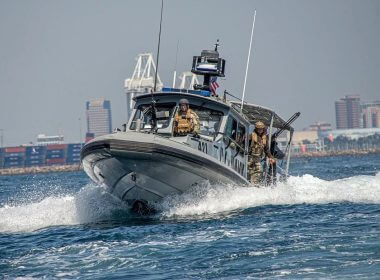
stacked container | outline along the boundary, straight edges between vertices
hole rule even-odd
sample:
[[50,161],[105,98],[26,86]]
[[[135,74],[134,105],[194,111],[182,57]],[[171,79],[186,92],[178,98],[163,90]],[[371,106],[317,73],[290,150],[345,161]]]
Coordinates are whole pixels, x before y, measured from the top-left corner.
[[0,168],[3,168],[3,150],[4,149],[0,148]]
[[26,147],[26,152],[25,165],[26,167],[33,166],[38,166],[45,165],[46,149],[47,151],[46,146],[30,146]]
[[10,147],[3,149],[3,168],[10,168],[15,167],[13,168],[19,167],[23,167],[25,162],[25,154],[26,148],[24,147]]
[[71,164],[78,164],[80,161],[80,152],[83,145],[84,144],[79,143],[75,143],[73,144],[68,144],[67,151],[66,163]]
[[55,144],[53,145],[49,145],[47,146],[46,155],[46,164],[49,165],[61,165],[65,164],[66,160],[66,158],[67,144]]

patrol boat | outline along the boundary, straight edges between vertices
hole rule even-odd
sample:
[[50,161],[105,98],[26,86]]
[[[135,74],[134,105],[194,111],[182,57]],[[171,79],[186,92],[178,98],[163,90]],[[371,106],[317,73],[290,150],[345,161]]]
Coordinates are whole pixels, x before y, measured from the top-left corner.
[[[255,122],[262,121],[269,129],[269,140],[272,144],[271,151],[276,157],[285,161],[284,168],[277,167],[277,173],[269,176],[267,168],[265,177],[285,179],[288,173],[291,140],[294,129],[290,125],[294,118],[287,122],[272,110],[264,107],[239,101],[230,101],[227,97],[232,95],[225,91],[222,98],[211,93],[210,84],[212,79],[225,76],[225,60],[220,58],[216,45],[215,50],[203,50],[200,56],[193,56],[192,72],[203,77],[203,85],[194,85],[194,90],[164,88],[160,91],[135,97],[135,106],[125,130],[96,138],[86,144],[81,151],[81,161],[85,171],[94,182],[105,185],[111,194],[134,206],[148,205],[159,201],[165,197],[186,192],[190,187],[205,181],[213,183],[249,185],[247,167],[249,148],[249,136]],[[199,132],[178,136],[174,134],[175,118],[181,99],[187,99],[190,108],[199,118]],[[278,128],[277,135],[284,130],[289,132],[290,136],[285,149],[286,157],[275,144],[275,134],[272,130]]]

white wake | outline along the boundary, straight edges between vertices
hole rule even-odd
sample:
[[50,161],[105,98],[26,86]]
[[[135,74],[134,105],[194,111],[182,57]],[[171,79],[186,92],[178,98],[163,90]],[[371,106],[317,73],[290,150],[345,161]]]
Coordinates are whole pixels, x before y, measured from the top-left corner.
[[267,205],[287,205],[307,203],[308,204],[323,204],[337,202],[368,203],[380,204],[380,172],[375,176],[366,176],[362,175],[333,181],[326,181],[309,175],[305,175],[300,177],[290,177],[286,183],[280,183],[274,188],[262,188],[219,185],[198,186],[194,188],[192,192],[177,196],[169,197],[161,204],[164,216],[168,217],[179,216],[214,214],[253,207]]
[[[308,175],[297,177],[290,177],[287,183],[280,183],[274,188],[262,188],[220,185],[203,185],[195,187],[189,192],[181,195],[168,197],[161,202],[158,207],[163,217],[178,217],[220,213],[264,205],[288,205],[305,203],[310,204],[323,204],[335,202],[369,203],[380,204],[380,172],[375,176],[358,176],[332,181],[327,181]],[[7,232],[30,231],[53,226],[85,224],[112,219],[112,214],[119,210],[125,211],[129,208],[125,204],[108,194],[102,186],[87,185],[74,195],[56,196],[48,197],[38,202],[23,203],[19,205],[5,205],[0,208],[0,232]]]
[[107,193],[103,187],[90,184],[86,186],[74,195],[56,196],[48,197],[39,202],[25,203],[16,206],[6,205],[0,208],[0,232],[32,231],[43,228],[52,226],[71,225],[83,224],[106,220],[111,218],[115,210],[123,209],[126,206],[118,200]]

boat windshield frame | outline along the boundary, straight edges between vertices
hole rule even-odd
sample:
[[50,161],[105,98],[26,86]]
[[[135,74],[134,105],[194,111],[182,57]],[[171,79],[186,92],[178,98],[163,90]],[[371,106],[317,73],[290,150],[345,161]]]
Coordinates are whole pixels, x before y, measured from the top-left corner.
[[[136,130],[141,131],[152,131],[152,120],[151,116],[153,108],[152,107],[152,103],[147,103],[143,102],[145,103],[136,104],[134,114],[129,126],[129,130],[136,131]],[[173,101],[171,102],[165,102],[155,103],[154,108],[155,106],[156,114],[157,130],[164,131],[168,129],[171,125],[173,117],[176,112],[177,104]],[[137,123],[140,123],[140,127],[141,128],[137,129]]]
[[[186,98],[189,102],[189,108],[198,114],[203,107],[205,112],[206,111],[210,112],[213,116],[209,118],[215,120],[215,118],[219,114],[219,121],[216,127],[210,127],[209,124],[207,129],[202,129],[206,124],[207,119],[202,119],[202,115],[200,118],[201,133],[199,133],[201,136],[206,137],[215,138],[220,132],[224,118],[228,113],[230,109],[230,106],[210,98],[195,95],[179,93],[154,93],[154,99],[156,108],[160,108],[160,104],[170,104],[175,105],[174,110],[170,110],[169,123],[164,127],[158,127],[155,132],[158,134],[169,135],[173,136],[173,126],[175,115],[179,108],[179,99]],[[149,107],[152,103],[152,96],[147,94],[135,97],[135,102],[136,102],[133,114],[128,124],[128,131],[136,131],[136,127],[137,117],[141,118],[141,110],[137,109],[141,106]],[[151,131],[151,126],[140,128],[140,131],[146,132]],[[203,132],[208,131],[208,133],[202,133]]]

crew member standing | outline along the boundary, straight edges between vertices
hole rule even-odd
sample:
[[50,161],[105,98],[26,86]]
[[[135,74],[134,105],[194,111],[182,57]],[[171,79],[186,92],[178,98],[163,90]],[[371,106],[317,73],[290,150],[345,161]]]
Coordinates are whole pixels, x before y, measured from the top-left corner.
[[199,118],[197,114],[189,108],[189,101],[186,99],[181,99],[179,102],[179,109],[175,116],[174,127],[174,136],[184,136],[188,134],[198,134],[200,130],[200,127]]
[[275,164],[275,160],[271,154],[269,148],[268,137],[266,133],[266,128],[263,122],[259,121],[255,123],[255,129],[251,135],[250,144],[250,148],[248,162],[248,170],[250,178],[250,182],[253,184],[259,184],[262,182],[263,170],[261,163],[261,161],[264,155],[268,157],[271,165]]

